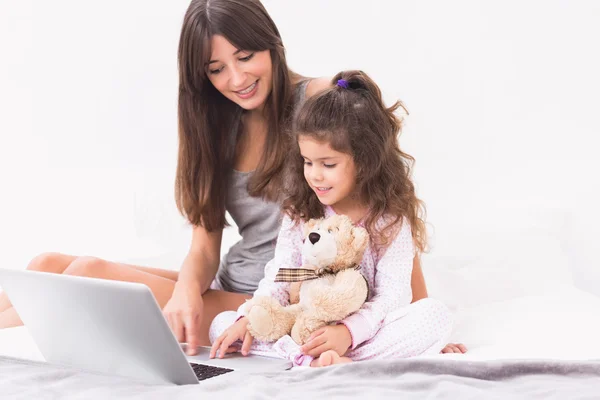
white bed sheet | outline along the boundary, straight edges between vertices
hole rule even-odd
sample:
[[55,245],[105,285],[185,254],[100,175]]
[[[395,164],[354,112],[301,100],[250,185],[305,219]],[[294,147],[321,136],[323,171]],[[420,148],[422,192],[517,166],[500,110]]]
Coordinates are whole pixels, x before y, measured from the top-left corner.
[[[465,343],[470,350],[465,354],[449,354],[430,356],[435,358],[439,357],[469,360],[522,359],[599,360],[600,360],[600,326],[594,323],[600,314],[600,298],[575,288],[567,286],[551,294],[525,296],[514,299],[489,303],[457,310],[455,314],[455,327],[450,340]],[[25,326],[0,330],[0,355],[35,360],[44,360]]]

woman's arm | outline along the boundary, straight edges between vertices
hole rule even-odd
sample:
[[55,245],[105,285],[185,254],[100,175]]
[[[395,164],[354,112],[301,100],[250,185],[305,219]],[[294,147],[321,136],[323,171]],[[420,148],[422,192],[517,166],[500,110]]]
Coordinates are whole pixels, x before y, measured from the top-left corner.
[[201,226],[197,226],[193,228],[192,240],[189,251],[183,262],[179,275],[177,285],[183,285],[196,284],[200,288],[199,293],[202,294],[209,288],[216,275],[220,260],[220,252],[223,230],[209,232]]
[[208,233],[203,227],[194,227],[190,249],[183,263],[171,297],[162,312],[179,342],[188,342],[188,355],[194,355],[200,339],[200,327],[202,322],[204,307],[202,295],[209,287],[216,274],[220,257],[220,248],[222,236],[222,230]]
[[332,86],[331,83],[332,77],[321,77],[317,78],[311,79],[306,88],[306,98],[309,98],[319,92],[328,88]]
[[413,303],[424,298],[427,298],[428,296],[425,279],[423,273],[420,262],[420,258],[419,255],[416,255],[413,260],[413,267],[411,277],[412,303]]

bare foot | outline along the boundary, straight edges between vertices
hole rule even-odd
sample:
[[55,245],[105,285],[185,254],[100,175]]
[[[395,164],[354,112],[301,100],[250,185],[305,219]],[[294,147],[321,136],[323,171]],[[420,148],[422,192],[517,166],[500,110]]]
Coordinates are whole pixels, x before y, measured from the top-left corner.
[[324,367],[336,364],[341,364],[353,362],[350,358],[346,357],[342,357],[337,354],[334,350],[328,350],[320,355],[319,359],[314,359],[311,363],[311,367]]

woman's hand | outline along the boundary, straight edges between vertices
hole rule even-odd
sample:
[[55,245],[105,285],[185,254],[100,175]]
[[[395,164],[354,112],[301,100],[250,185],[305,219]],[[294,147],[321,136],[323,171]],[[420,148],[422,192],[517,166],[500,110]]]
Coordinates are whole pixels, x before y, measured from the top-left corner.
[[449,343],[442,349],[440,353],[466,353],[467,349],[465,345],[463,344],[459,344]]
[[343,356],[352,344],[352,337],[347,327],[341,323],[337,325],[330,325],[319,329],[310,336],[306,344],[301,347],[301,351],[305,354],[315,358],[319,357],[324,352],[328,350],[334,350],[338,355]]
[[204,308],[202,298],[200,285],[194,281],[178,281],[175,286],[172,296],[163,309],[163,314],[175,336],[180,343],[187,343],[187,354],[191,356],[197,354],[197,348],[199,344],[199,331]]
[[215,358],[218,349],[219,352],[219,358],[223,358],[225,354],[237,351],[237,348],[231,346],[238,340],[243,340],[241,351],[244,356],[248,355],[253,339],[247,328],[248,320],[246,317],[242,317],[227,329],[216,339],[211,348],[210,355],[210,359]]

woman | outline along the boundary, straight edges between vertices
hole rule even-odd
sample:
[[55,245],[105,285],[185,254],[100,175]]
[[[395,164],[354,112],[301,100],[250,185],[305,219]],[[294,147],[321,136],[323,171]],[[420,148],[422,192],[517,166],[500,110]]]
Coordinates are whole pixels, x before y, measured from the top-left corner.
[[[178,208],[193,226],[192,243],[179,272],[117,263],[90,257],[79,257],[54,253],[41,255],[32,260],[27,269],[141,283],[151,289],[178,341],[189,343],[189,354],[195,354],[196,345],[209,345],[208,328],[215,315],[225,310],[234,310],[249,297],[264,274],[264,266],[273,256],[275,240],[280,227],[280,207],[278,195],[282,182],[281,172],[289,144],[284,132],[297,105],[309,96],[328,86],[330,78],[307,80],[289,70],[282,41],[278,30],[259,0],[193,0],[185,15],[179,43],[179,98],[178,102],[179,150],[175,189]],[[220,263],[220,249],[226,209],[239,227],[242,240],[233,246]],[[0,328],[21,325],[21,321],[6,295],[0,295]],[[418,259],[415,259],[412,284],[414,302],[428,295]],[[452,346],[443,351],[461,351],[460,347]]]

